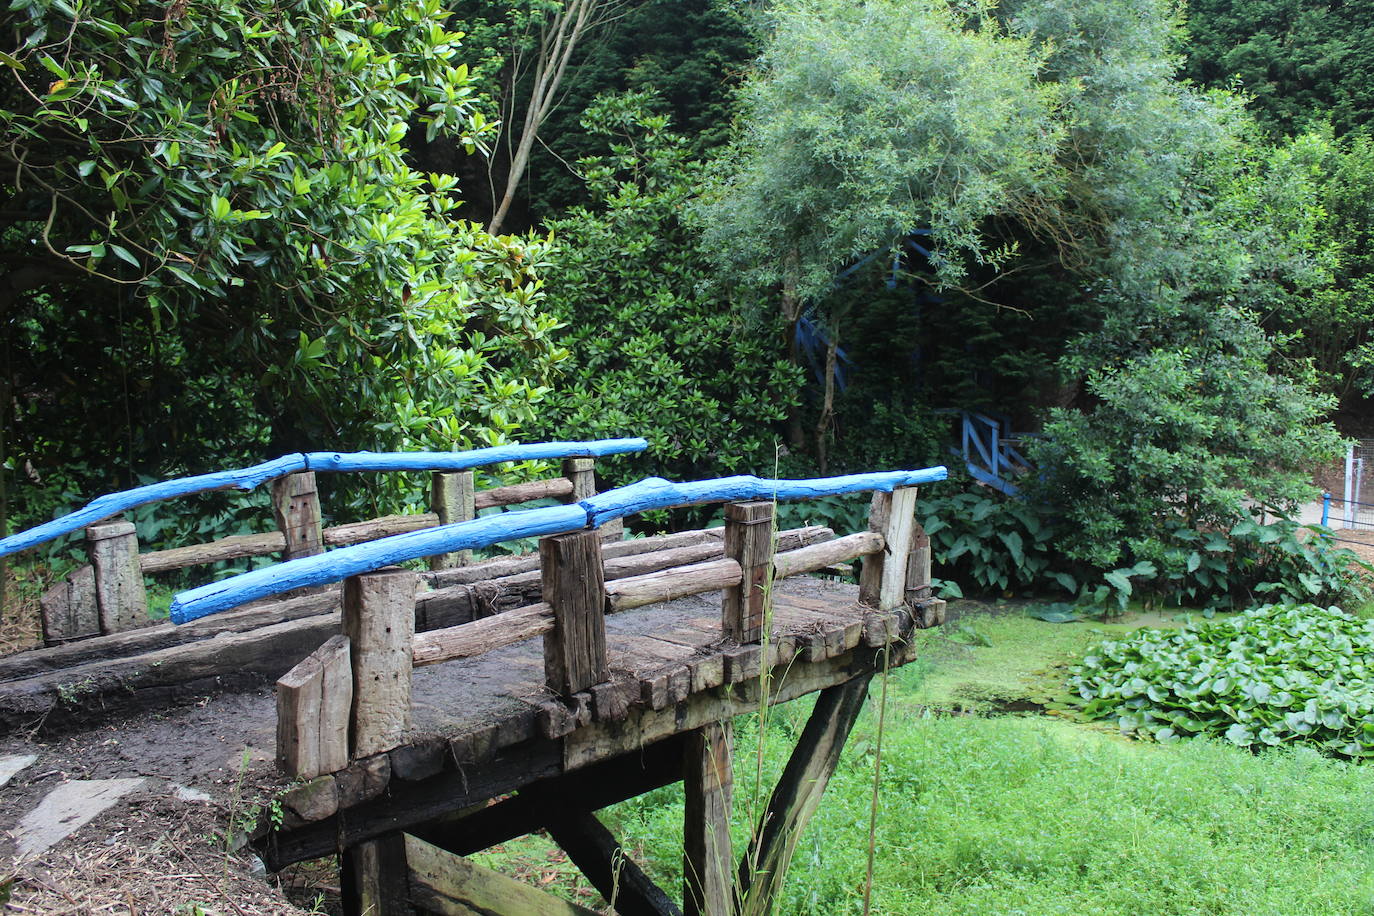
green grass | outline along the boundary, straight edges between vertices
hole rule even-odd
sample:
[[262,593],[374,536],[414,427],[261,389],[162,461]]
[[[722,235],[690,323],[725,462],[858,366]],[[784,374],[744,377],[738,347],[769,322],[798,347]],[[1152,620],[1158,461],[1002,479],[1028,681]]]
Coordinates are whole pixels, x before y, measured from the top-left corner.
[[[874,912],[894,914],[1219,914],[1374,914],[1374,771],[1300,749],[1254,755],[1217,742],[1196,741],[1167,746],[1129,741],[1107,731],[1046,715],[951,715],[943,710],[1004,708],[1008,700],[1043,697],[1062,689],[1058,667],[1104,630],[1119,632],[1132,624],[1054,624],[1011,616],[974,619],[969,644],[926,633],[923,661],[893,674],[890,685],[874,889]],[[778,914],[858,913],[863,889],[878,691],[877,681],[869,707],[856,727],[820,810],[802,839]],[[607,824],[666,889],[680,888],[682,798],[677,785],[603,811]],[[809,701],[776,709],[765,730],[765,771],[761,787],[752,786],[757,721],[737,719],[736,840],[741,849],[752,809],[761,804],[806,718]],[[487,862],[507,866],[515,859],[539,860],[565,890],[572,889],[571,868],[534,838],[489,855]]]

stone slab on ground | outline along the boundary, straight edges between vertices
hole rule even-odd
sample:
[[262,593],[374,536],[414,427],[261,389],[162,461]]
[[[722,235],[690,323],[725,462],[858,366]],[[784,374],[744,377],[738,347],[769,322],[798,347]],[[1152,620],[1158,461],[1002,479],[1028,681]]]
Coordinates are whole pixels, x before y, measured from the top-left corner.
[[75,780],[61,785],[45,796],[41,803],[21,819],[15,831],[18,854],[22,857],[41,854],[74,832],[144,783],[143,777],[99,780]]
[[38,759],[38,754],[24,754],[22,755],[12,755],[0,757],[0,788],[5,785],[19,772],[34,763]]

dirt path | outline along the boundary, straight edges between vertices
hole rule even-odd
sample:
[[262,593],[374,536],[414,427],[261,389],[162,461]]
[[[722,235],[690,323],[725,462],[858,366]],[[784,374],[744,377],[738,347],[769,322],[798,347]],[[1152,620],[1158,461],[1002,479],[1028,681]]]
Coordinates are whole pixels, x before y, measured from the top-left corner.
[[[250,916],[304,913],[266,878],[254,856],[228,852],[226,834],[253,821],[266,794],[281,782],[271,760],[273,698],[266,692],[208,697],[194,705],[110,723],[100,728],[35,742],[11,739],[0,742],[0,755],[37,755],[0,790],[0,824],[6,831],[0,850],[13,884],[5,912],[71,914],[107,913],[126,914],[197,912]],[[142,778],[135,789],[69,837],[35,856],[18,858],[16,839],[28,817],[53,790],[85,781]]]

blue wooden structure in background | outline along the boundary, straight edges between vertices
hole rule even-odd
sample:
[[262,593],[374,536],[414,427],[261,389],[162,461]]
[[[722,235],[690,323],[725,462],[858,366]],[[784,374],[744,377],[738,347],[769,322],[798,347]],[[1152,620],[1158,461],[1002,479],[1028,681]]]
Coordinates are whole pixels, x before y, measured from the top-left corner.
[[[960,417],[960,446],[950,450],[962,458],[969,473],[976,480],[1010,496],[1019,496],[1019,489],[1013,480],[1031,469],[1030,461],[1016,448],[1025,436],[1011,434],[1009,420],[971,411],[956,411]],[[957,413],[951,410],[938,412]]]

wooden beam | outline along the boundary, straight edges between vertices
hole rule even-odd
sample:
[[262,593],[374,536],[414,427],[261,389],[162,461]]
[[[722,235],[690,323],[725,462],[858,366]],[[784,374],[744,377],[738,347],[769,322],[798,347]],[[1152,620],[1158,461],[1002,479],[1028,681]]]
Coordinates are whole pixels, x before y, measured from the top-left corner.
[[565,852],[620,916],[682,916],[681,911],[662,889],[658,887],[624,851],[620,844],[596,816],[590,813],[581,813],[553,819],[548,824],[549,835]]
[[207,543],[144,553],[140,555],[140,564],[144,574],[150,574],[204,564],[220,562],[249,557],[264,556],[285,551],[286,537],[279,531],[260,534],[232,536]]
[[138,543],[134,525],[124,519],[90,525],[86,530],[88,550],[94,569],[95,596],[102,633],[111,634],[141,627],[148,624],[146,592],[138,557]]
[[732,916],[734,910],[733,879],[734,864],[730,832],[733,779],[732,765],[733,733],[732,720],[705,725],[688,735],[684,769],[684,910],[687,916]]
[[352,756],[361,758],[399,745],[411,721],[412,653],[416,575],[412,570],[391,567],[371,573],[347,578],[343,592],[343,633],[351,640],[353,677]]
[[[574,495],[575,483],[563,477],[531,481],[477,492],[474,497],[474,506],[476,510],[517,504],[548,498],[565,500]],[[568,459],[572,461],[585,461],[590,463],[592,459]]]
[[600,537],[593,530],[542,538],[540,542],[542,595],[553,610],[555,625],[544,637],[545,678],[547,686],[557,695],[568,696],[607,680],[609,675],[604,612],[606,599]]
[[738,561],[726,558],[609,582],[606,586],[608,612],[617,612],[737,585],[742,577]]
[[[18,730],[31,731],[36,721],[53,728],[106,720],[113,714],[149,709],[186,699],[188,692],[183,685],[205,678],[219,678],[218,688],[257,689],[264,678],[273,681],[339,629],[337,612],[277,623],[245,632],[226,632],[188,644],[162,648],[129,657],[93,660],[0,684],[0,734]],[[88,640],[42,652],[79,647],[98,640]],[[62,699],[75,692],[81,700],[68,704]]]
[[[609,568],[613,559],[651,554],[680,548],[714,545],[715,551],[698,559],[710,559],[723,556],[724,529],[719,527],[632,539],[604,544],[602,554]],[[432,589],[437,590],[456,585],[470,584],[537,570],[539,566],[537,553],[520,556],[496,558],[475,563],[469,567],[422,572],[420,578]],[[834,531],[823,526],[808,526],[777,533],[778,550],[791,550],[834,539]]]
[[502,750],[481,765],[451,770],[414,782],[391,780],[377,797],[301,827],[276,831],[253,841],[268,868],[276,870],[294,862],[321,857],[397,830],[408,830],[519,789],[531,783],[557,775],[561,770],[562,754],[561,743],[536,739]]
[[846,740],[863,706],[872,676],[871,671],[821,692],[808,722],[770,798],[755,836],[739,867],[738,884],[741,916],[766,916],[782,889],[784,878],[799,839],[810,818],[818,807]]
[[884,540],[881,534],[874,532],[861,532],[799,549],[777,553],[774,558],[774,580],[823,569],[859,557],[880,552],[884,549]]
[[574,772],[536,781],[494,804],[461,811],[408,829],[418,837],[455,855],[468,855],[545,828],[549,823],[549,811],[566,809],[571,799],[582,811],[595,811],[675,782],[682,778],[682,764],[686,744],[682,736],[673,736],[635,751],[617,756]]
[[272,484],[272,507],[278,526],[285,538],[285,559],[313,556],[324,552],[321,512],[314,471],[301,471],[278,478]]
[[765,600],[772,576],[774,504],[770,501],[729,502],[725,507],[726,528],[724,554],[738,563],[741,570],[740,583],[724,588],[722,608],[722,625],[724,634],[742,644],[759,642],[764,624]]
[[409,843],[401,833],[392,833],[380,838],[340,852],[340,885],[344,916],[412,916],[410,872],[408,861]]
[[347,546],[404,533],[435,527],[439,524],[438,516],[433,513],[391,515],[363,521],[338,525],[323,529],[324,543],[328,546]]
[[555,627],[554,610],[546,603],[539,603],[455,626],[416,634],[413,641],[413,666],[419,667],[472,656],[497,649],[533,637],[550,633]]
[[427,912],[448,916],[497,916],[598,916],[595,911],[547,894],[521,882],[448,853],[412,836],[405,836],[405,852],[409,862],[409,901]]

